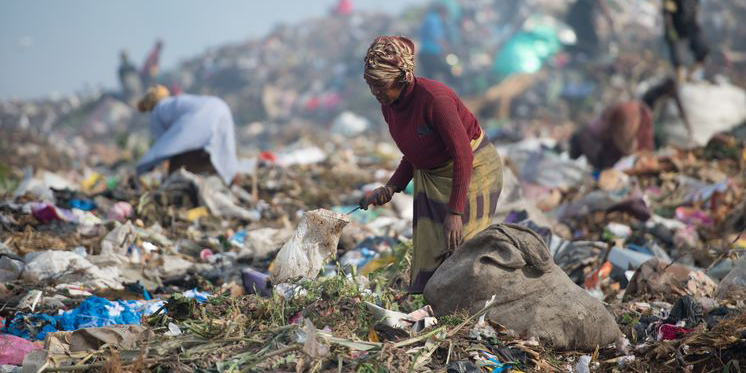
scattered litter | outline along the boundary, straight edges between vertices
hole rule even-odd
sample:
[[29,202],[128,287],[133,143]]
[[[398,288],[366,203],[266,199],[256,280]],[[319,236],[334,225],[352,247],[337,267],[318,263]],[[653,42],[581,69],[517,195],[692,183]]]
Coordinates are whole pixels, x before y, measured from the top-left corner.
[[41,349],[42,347],[25,339],[9,334],[0,334],[0,365],[21,365],[26,355],[32,351],[37,349]]
[[[448,85],[462,98],[504,160],[503,188],[497,201],[495,227],[453,253],[431,277],[424,296],[409,293],[413,224],[424,224],[412,181],[389,204],[347,215],[366,192],[387,182],[402,158],[387,132],[380,106],[360,76],[361,54],[376,34],[416,35],[424,14],[435,15],[433,8],[413,7],[401,15],[362,11],[346,0],[327,15],[277,27],[266,36],[214,48],[156,72],[159,47],[150,52],[146,70],[124,64],[124,92],[96,89],[44,98],[0,100],[0,328],[11,340],[12,366],[0,365],[0,372],[87,370],[126,371],[445,371],[449,372],[612,371],[737,371],[744,357],[744,265],[746,196],[743,49],[745,8],[735,1],[703,2],[697,17],[709,43],[719,50],[708,58],[703,74],[695,73],[677,88],[693,131],[690,139],[673,100],[651,107],[657,149],[622,157],[611,170],[592,169],[593,159],[568,155],[570,134],[619,100],[642,99],[672,72],[664,52],[650,47],[661,42],[660,3],[654,0],[614,1],[614,25],[594,21],[598,52],[583,51],[584,33],[570,30],[572,8],[587,6],[588,1],[434,1],[447,11],[442,62]],[[219,95],[236,119],[237,175],[223,178],[161,168],[137,175],[135,162],[152,145],[143,116],[132,105],[146,83],[166,84],[175,92]],[[417,55],[418,75],[426,60]],[[463,218],[483,213],[478,207]]]

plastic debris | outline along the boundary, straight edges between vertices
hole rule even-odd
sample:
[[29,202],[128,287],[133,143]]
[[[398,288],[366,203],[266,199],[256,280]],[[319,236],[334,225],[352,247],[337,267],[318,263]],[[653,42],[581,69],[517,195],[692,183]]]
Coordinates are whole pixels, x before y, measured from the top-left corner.
[[261,272],[249,267],[242,270],[242,282],[247,294],[257,294],[261,296],[267,297],[272,295],[272,289],[270,277],[269,275]]
[[25,339],[9,334],[0,334],[0,365],[21,365],[26,355],[34,350],[41,349],[42,347]]
[[164,335],[169,336],[177,336],[182,334],[182,332],[180,328],[175,324],[171,322],[168,325],[168,331],[164,333]]
[[294,278],[315,278],[318,274],[326,260],[335,254],[337,245],[342,229],[349,223],[349,219],[343,215],[326,210],[314,210],[305,213],[299,224],[294,236],[282,247],[275,260],[271,269],[272,276],[275,283],[281,283]]
[[96,209],[96,206],[94,202],[89,200],[83,199],[73,199],[68,202],[69,207],[72,209],[76,209],[86,211],[90,211]]
[[[516,299],[532,298],[519,309],[476,315],[468,310],[431,319],[421,307],[436,300],[407,293],[413,223],[418,215],[412,182],[387,205],[351,214],[338,240],[327,245],[321,265],[280,285],[268,274],[287,263],[276,254],[294,235],[305,212],[323,206],[345,215],[367,190],[386,183],[402,157],[387,133],[380,108],[360,76],[361,56],[373,35],[415,35],[425,9],[417,6],[399,15],[364,11],[344,0],[336,12],[276,27],[266,36],[215,47],[147,77],[178,92],[215,94],[223,99],[240,125],[234,129],[241,145],[238,176],[227,181],[155,170],[135,177],[131,161],[148,150],[151,140],[143,129],[146,116],[136,113],[131,95],[102,88],[44,98],[0,100],[0,196],[0,274],[0,324],[31,339],[46,338],[44,349],[31,351],[24,360],[24,371],[87,370],[153,371],[167,369],[225,371],[530,371],[735,371],[742,354],[744,320],[738,269],[743,259],[746,153],[742,98],[744,27],[746,9],[735,1],[703,2],[697,17],[708,42],[719,48],[708,58],[703,79],[696,72],[678,87],[695,133],[690,143],[671,101],[652,107],[657,150],[625,156],[610,170],[593,170],[588,159],[571,160],[566,152],[570,133],[620,99],[640,99],[671,71],[665,51],[652,48],[661,38],[659,1],[612,1],[614,25],[601,21],[596,1],[473,1],[438,0],[434,3],[448,9],[444,23],[449,38],[442,59],[454,79],[446,82],[473,112],[488,140],[497,144],[505,165],[495,218],[532,230],[547,247],[554,272],[585,288],[571,296],[551,290],[538,300],[522,292]],[[624,335],[565,352],[497,317],[515,315],[539,327],[577,324],[570,301],[585,300],[588,293],[605,302],[582,320],[591,334],[616,326]],[[116,299],[145,299],[153,315],[138,318],[144,324],[61,330],[60,313],[79,309],[93,295],[110,301],[108,312],[127,307]],[[599,49],[593,56],[582,51],[560,19],[577,6],[589,8]],[[532,263],[488,281],[497,285],[522,271],[531,280],[544,262],[524,253],[510,256]],[[405,319],[423,318],[398,330],[375,318],[366,301]],[[563,305],[560,311],[531,317],[531,310],[544,303]],[[471,282],[439,298],[485,290]],[[592,316],[614,314],[602,328],[595,327]],[[128,75],[141,84],[137,67]],[[145,324],[160,336],[150,340]],[[22,370],[0,365],[0,372]],[[418,70],[427,62],[417,55]],[[299,262],[310,261],[302,249]]]
[[715,294],[716,298],[721,299],[731,298],[732,299],[746,299],[746,255],[743,255],[735,264],[733,268],[721,281],[718,285]]
[[118,268],[112,267],[105,268],[100,268],[94,265],[86,259],[72,252],[60,251],[44,251],[33,257],[33,259],[26,264],[26,268],[22,275],[24,279],[36,282],[44,282],[52,280],[58,283],[76,284],[94,288],[109,288],[122,289],[120,274]]
[[133,207],[127,202],[120,201],[115,203],[110,209],[108,215],[108,219],[112,220],[123,221],[129,217],[133,214]]
[[6,283],[14,281],[19,278],[24,270],[25,266],[24,262],[19,258],[15,256],[11,256],[6,254],[0,253],[0,283]]
[[187,220],[191,221],[195,221],[201,218],[209,216],[209,211],[204,206],[200,206],[189,210],[187,212]]
[[671,340],[678,339],[684,336],[692,331],[692,330],[670,324],[664,324],[659,327],[658,334],[658,340]]
[[591,361],[591,356],[587,355],[583,355],[578,358],[578,362],[575,366],[575,373],[590,373],[590,369],[589,365]]

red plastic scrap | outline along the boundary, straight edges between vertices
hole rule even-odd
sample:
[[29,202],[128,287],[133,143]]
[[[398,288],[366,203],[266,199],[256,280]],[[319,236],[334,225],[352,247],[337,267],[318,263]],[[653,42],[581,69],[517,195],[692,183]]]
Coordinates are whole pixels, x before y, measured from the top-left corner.
[[271,152],[267,151],[264,151],[259,154],[259,158],[261,161],[270,162],[276,162],[277,158],[275,154]]
[[691,333],[693,330],[671,324],[664,324],[659,327],[658,340],[671,340],[678,339],[689,333]]
[[603,280],[609,277],[612,271],[613,267],[612,262],[606,261],[601,267],[588,275],[586,277],[584,281],[584,288],[588,290],[596,288]]

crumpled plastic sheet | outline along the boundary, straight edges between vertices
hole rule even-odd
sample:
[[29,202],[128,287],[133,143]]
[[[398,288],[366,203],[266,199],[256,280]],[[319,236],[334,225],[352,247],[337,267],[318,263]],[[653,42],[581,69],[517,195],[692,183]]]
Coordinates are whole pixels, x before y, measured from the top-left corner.
[[21,365],[25,356],[33,350],[41,349],[43,347],[16,336],[8,334],[0,334],[0,365]]
[[197,290],[198,289],[193,289],[186,291],[182,294],[186,297],[195,299],[198,303],[202,303],[206,302],[211,295],[209,293]]
[[499,152],[514,163],[519,171],[519,179],[524,182],[531,182],[549,188],[567,189],[579,184],[591,177],[591,168],[584,158],[576,160],[571,159],[565,154],[558,154],[546,148],[541,139],[529,139],[517,143],[499,147]]
[[[18,313],[3,332],[31,340],[43,340],[47,333],[62,331],[72,331],[84,328],[90,328],[114,325],[139,324],[143,316],[150,316],[160,309],[166,302],[159,299],[146,301],[138,300],[126,300],[112,301],[99,297],[93,296],[84,300],[77,308],[66,311],[60,311],[57,315],[52,316],[41,313]],[[193,289],[183,293],[184,297],[196,299],[199,304],[205,302],[212,294]]]
[[17,314],[4,332],[31,340],[43,340],[47,333],[63,330],[71,331],[83,328],[100,327],[111,325],[132,324],[140,324],[141,317],[151,315],[163,305],[164,301],[159,300],[153,301],[111,301],[96,296],[85,299],[78,308],[62,312],[54,316],[39,313],[23,314]]

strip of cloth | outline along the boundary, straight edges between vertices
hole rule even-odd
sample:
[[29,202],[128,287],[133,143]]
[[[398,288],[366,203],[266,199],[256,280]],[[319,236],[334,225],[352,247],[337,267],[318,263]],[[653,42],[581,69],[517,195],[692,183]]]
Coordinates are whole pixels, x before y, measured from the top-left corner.
[[[410,293],[423,293],[426,284],[435,271],[452,252],[448,250],[443,223],[449,211],[448,205],[453,177],[453,160],[445,165],[434,169],[416,169],[414,173],[414,190],[413,255],[410,276]],[[494,145],[484,138],[484,131],[482,135],[470,143],[474,152],[473,169],[467,193],[467,202],[462,217],[464,242],[486,228],[492,223],[502,186],[502,162]]]

